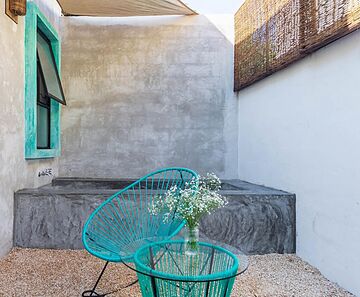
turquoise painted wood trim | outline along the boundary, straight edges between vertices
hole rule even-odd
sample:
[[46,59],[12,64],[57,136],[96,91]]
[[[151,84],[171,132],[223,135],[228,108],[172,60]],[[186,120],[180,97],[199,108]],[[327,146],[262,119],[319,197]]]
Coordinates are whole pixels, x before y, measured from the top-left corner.
[[50,145],[51,149],[37,149],[37,57],[36,53],[37,39],[37,29],[39,28],[46,36],[50,41],[59,73],[60,73],[61,57],[61,44],[59,36],[56,31],[39,9],[33,2],[28,2],[27,7],[27,14],[25,20],[25,158],[30,159],[53,158],[59,156],[61,151],[60,130],[60,125],[61,105],[54,100],[51,100],[51,118]]

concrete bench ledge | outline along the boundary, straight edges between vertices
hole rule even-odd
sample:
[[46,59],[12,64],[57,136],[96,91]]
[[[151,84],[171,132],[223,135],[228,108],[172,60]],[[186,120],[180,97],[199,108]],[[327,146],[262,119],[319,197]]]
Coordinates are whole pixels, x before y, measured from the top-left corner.
[[[77,249],[83,248],[81,240],[81,231],[86,220],[92,211],[106,199],[134,180],[126,179],[92,179],[70,178],[56,178],[51,184],[35,189],[24,189],[15,193],[14,245],[20,247],[38,248]],[[204,218],[200,226],[201,237],[223,242],[231,245],[249,254],[284,253],[295,253],[295,195],[290,193],[237,180],[224,180],[221,192],[228,200],[228,204],[211,215]]]

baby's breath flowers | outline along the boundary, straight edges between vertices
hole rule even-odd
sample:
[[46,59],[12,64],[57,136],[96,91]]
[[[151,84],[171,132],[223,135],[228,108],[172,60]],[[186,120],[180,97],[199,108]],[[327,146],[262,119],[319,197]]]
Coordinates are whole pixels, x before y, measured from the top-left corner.
[[205,176],[201,176],[197,179],[193,179],[185,185],[184,189],[179,188],[176,186],[171,187],[165,194],[165,196],[156,196],[149,208],[150,213],[154,215],[162,214],[164,217],[164,221],[168,221],[174,217],[185,220],[187,225],[190,230],[199,226],[200,220],[203,215],[212,213],[215,210],[226,205],[227,202],[225,198],[219,194],[221,183],[220,179],[213,173],[209,173]]

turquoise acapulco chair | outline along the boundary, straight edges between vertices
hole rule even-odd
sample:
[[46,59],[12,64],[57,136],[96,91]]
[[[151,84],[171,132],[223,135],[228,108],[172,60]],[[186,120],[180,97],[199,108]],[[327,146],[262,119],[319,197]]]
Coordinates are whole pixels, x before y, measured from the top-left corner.
[[175,218],[175,214],[164,223],[163,216],[159,215],[155,216],[150,214],[149,207],[154,199],[161,199],[171,187],[176,185],[178,189],[184,188],[186,184],[192,180],[198,178],[197,173],[189,169],[183,168],[167,168],[150,173],[118,192],[102,203],[90,216],[83,228],[82,241],[87,251],[94,256],[106,261],[105,265],[98,278],[92,290],[87,290],[82,293],[82,297],[91,296],[105,296],[106,294],[101,295],[95,292],[98,284],[109,262],[132,262],[136,251],[145,244],[170,239],[174,236],[181,230],[185,222]]

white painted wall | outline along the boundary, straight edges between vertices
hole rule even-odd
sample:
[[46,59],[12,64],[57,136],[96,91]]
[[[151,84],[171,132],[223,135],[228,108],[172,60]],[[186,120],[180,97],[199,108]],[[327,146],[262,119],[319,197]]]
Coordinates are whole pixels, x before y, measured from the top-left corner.
[[360,152],[360,32],[355,32],[320,50],[297,63],[238,93],[239,111],[239,175],[241,179],[294,192],[297,196],[297,253],[304,259],[319,268],[324,275],[354,293],[360,295]]
[[[24,143],[25,139],[24,130],[24,23],[24,17],[19,17],[19,24],[15,24],[12,20],[5,15],[5,1],[0,1],[0,47],[1,51],[0,60],[0,172],[0,257],[6,255],[12,247],[13,229],[13,212],[14,192],[22,188],[29,187],[37,187],[49,182],[52,178],[38,177],[38,172],[47,168],[52,168],[56,175],[58,171],[58,163],[57,159],[46,160],[26,161],[24,157]],[[35,0],[40,8],[57,29],[59,24],[60,9],[57,4],[56,0]]]

